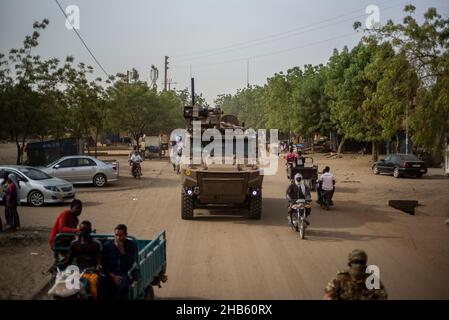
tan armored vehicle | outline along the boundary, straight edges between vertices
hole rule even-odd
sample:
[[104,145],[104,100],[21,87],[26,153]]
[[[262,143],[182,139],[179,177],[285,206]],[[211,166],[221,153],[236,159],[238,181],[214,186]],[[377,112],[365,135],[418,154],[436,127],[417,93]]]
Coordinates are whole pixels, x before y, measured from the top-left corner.
[[[243,136],[236,135],[230,138],[224,134],[226,128],[244,132],[244,128],[239,123],[235,116],[222,116],[221,109],[206,109],[195,105],[184,107],[184,116],[188,124],[185,140],[186,146],[183,152],[184,164],[181,165],[182,182],[181,199],[181,213],[182,219],[193,219],[195,209],[217,209],[237,208],[240,215],[242,211],[251,219],[260,219],[262,208],[262,187],[263,177],[260,173],[257,160],[250,161],[247,157],[251,142]],[[199,142],[196,147],[192,140],[195,135],[193,121],[199,121],[195,124],[201,123],[201,135],[208,129],[217,129],[214,131],[222,133],[222,157],[228,156],[226,163],[209,163],[202,155],[194,164],[195,154],[195,148],[199,149]],[[200,142],[200,156],[210,142]],[[243,161],[237,161],[237,155],[242,155],[241,150],[244,154]],[[242,141],[239,148],[237,140]]]

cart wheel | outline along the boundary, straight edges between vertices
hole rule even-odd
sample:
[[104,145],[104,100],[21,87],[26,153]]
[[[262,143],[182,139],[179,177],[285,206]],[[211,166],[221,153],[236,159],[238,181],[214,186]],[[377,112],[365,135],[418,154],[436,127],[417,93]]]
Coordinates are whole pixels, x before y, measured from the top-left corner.
[[146,289],[145,300],[154,300],[155,298],[154,289],[152,285],[150,284]]

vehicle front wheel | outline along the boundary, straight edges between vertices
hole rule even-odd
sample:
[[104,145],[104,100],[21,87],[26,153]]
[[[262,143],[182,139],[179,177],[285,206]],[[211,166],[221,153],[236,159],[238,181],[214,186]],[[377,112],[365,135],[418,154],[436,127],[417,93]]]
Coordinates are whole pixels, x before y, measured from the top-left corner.
[[181,216],[183,220],[189,220],[193,219],[194,212],[193,199],[193,198],[189,196],[183,191],[182,190],[181,201]]
[[396,178],[400,178],[400,173],[398,168],[395,168],[393,174],[394,177]]
[[249,201],[249,217],[250,219],[259,220],[261,219],[262,207],[262,196],[260,193],[259,195],[255,197],[251,197]]
[[102,187],[106,185],[107,181],[107,179],[105,175],[103,174],[98,174],[94,176],[93,181],[94,185],[97,187]]
[[44,198],[43,194],[39,191],[33,191],[29,193],[28,198],[28,204],[34,207],[39,207],[43,205],[44,203]]
[[305,230],[304,223],[302,220],[300,223],[299,231],[299,235],[301,239],[304,239],[305,237]]
[[375,175],[379,175],[380,173],[379,169],[378,168],[376,164],[373,168],[373,172]]

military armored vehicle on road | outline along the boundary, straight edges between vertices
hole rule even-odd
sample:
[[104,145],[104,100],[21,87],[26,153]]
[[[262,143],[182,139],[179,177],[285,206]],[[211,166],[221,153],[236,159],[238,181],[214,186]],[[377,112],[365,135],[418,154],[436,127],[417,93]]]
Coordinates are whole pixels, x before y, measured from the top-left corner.
[[[194,218],[194,209],[220,209],[235,208],[240,209],[239,214],[243,211],[251,219],[260,219],[262,211],[262,188],[263,176],[256,161],[249,161],[246,157],[243,162],[236,159],[236,140],[242,139],[244,147],[244,156],[248,156],[249,142],[244,136],[235,135],[228,145],[233,147],[232,152],[233,160],[223,163],[208,163],[202,158],[195,164],[181,164],[182,181],[181,200],[181,217],[186,220]],[[192,141],[193,121],[201,121],[201,133],[208,129],[216,129],[223,134],[222,143],[224,150],[226,145],[225,129],[241,129],[244,133],[244,129],[234,116],[223,116],[220,109],[208,109],[193,105],[184,108],[184,116],[187,121],[187,133],[184,142],[190,142],[183,153],[183,157],[187,157],[193,162],[195,146]],[[201,152],[211,142],[201,142]],[[221,154],[225,155],[225,149]]]

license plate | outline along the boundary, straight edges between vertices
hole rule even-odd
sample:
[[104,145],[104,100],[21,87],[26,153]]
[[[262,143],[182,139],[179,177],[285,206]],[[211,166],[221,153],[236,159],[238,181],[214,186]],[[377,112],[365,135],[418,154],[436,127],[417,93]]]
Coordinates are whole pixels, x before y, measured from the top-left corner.
[[417,165],[413,165],[413,167],[418,168],[422,166],[418,164]]

